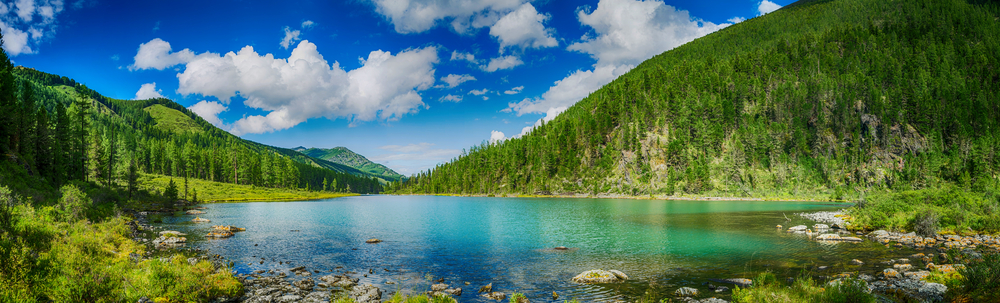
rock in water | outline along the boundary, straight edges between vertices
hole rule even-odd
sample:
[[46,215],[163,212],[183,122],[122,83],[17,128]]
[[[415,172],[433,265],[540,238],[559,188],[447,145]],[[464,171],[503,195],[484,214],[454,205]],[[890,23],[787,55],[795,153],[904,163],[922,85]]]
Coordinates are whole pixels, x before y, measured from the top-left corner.
[[448,288],[448,285],[446,284],[434,284],[431,286],[431,290],[436,292],[439,291],[443,291]]
[[850,262],[851,265],[863,265],[864,263],[864,262],[858,259],[852,259]]
[[554,290],[552,293],[552,296],[553,300],[558,300],[559,296]]
[[674,294],[678,296],[689,297],[697,296],[698,294],[698,290],[694,288],[687,287],[684,287],[677,289]]
[[797,225],[799,226],[794,226],[787,229],[790,232],[801,231],[805,231],[807,228],[807,226],[803,225]]
[[371,244],[376,244],[382,242],[382,240],[376,238],[372,238],[368,240],[366,240],[366,243]]
[[442,291],[444,292],[454,296],[461,296],[462,292],[462,288],[449,288]]
[[199,223],[206,223],[210,222],[210,220],[201,218],[199,217],[197,217],[193,219],[192,222]]
[[293,283],[293,285],[305,291],[312,291],[314,286],[315,286],[315,282],[311,279],[304,279],[306,280],[301,280]]
[[379,288],[374,286],[370,284],[366,284],[358,286],[352,288],[348,297],[352,299],[357,303],[379,303],[381,299],[382,292]]
[[622,282],[628,277],[622,272],[615,270],[607,271],[598,269],[599,270],[592,270],[586,271],[572,278],[573,282],[586,284],[601,283],[617,283]]
[[559,246],[554,248],[556,250],[568,250],[568,248],[564,246]]
[[743,278],[730,278],[732,279],[727,279],[723,280],[723,281],[735,284],[741,287],[747,287],[752,286],[753,283],[752,280]]
[[502,292],[490,292],[482,295],[484,297],[489,299],[501,301],[506,299],[506,295]]
[[479,293],[488,293],[492,292],[492,283],[487,284],[489,285],[484,286],[479,289]]

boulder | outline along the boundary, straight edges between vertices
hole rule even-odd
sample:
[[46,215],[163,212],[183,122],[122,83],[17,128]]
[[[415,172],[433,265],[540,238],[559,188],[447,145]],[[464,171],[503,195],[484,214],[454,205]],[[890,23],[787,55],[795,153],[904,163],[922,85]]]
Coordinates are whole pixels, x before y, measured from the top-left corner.
[[628,280],[628,276],[624,273],[620,271],[616,270],[608,270],[608,271],[617,277],[622,280]]
[[864,262],[858,259],[852,259],[850,262],[851,265],[864,265]]
[[839,235],[835,234],[824,234],[817,236],[815,239],[818,241],[840,241],[841,237]]
[[829,226],[825,224],[815,224],[814,226],[813,224],[813,229],[819,230],[823,230],[830,229],[830,226]]
[[352,299],[357,303],[380,303],[381,299],[382,291],[377,287],[373,285],[369,284],[364,284],[352,288],[348,296],[348,297]]
[[192,222],[199,223],[206,223],[210,222],[210,220],[201,218],[199,217],[197,217],[193,219]]
[[454,296],[461,296],[462,292],[462,288],[449,288],[442,291],[444,292]]
[[883,270],[882,275],[884,277],[887,279],[895,279],[900,277],[900,274],[895,269],[887,268]]
[[673,293],[677,296],[688,297],[698,296],[698,290],[694,288],[688,287],[683,287],[678,289]]
[[913,268],[913,266],[909,264],[894,264],[892,268],[896,270],[902,272],[908,271]]
[[479,289],[479,293],[487,293],[492,292],[492,283],[486,284],[488,285],[483,286]]
[[234,233],[233,233],[229,231],[219,230],[215,230],[210,232],[205,236],[208,238],[228,238],[234,236]]
[[185,214],[190,215],[204,214],[205,212],[197,210],[189,210],[185,212]]
[[448,285],[446,284],[434,284],[431,286],[431,290],[436,292],[439,291],[443,291],[448,288]]
[[506,299],[506,294],[502,292],[489,292],[482,295],[483,297],[494,300],[501,301]]
[[572,278],[573,282],[585,284],[604,283],[618,283],[624,281],[623,277],[628,278],[623,273],[619,272],[622,277],[612,271],[607,271],[598,269],[596,270],[592,270],[586,271]]
[[557,246],[559,247],[555,247],[554,250],[567,250],[570,249],[564,246]]
[[315,286],[315,282],[311,279],[305,279],[299,281],[293,282],[293,285],[305,291],[312,291],[314,286]]
[[790,232],[799,231],[805,231],[807,228],[807,226],[803,225],[799,225],[791,227],[790,227],[786,230]]
[[743,287],[747,287],[752,286],[753,283],[752,280],[744,278],[733,278],[729,279],[725,279],[721,281],[735,284],[738,286]]
[[239,232],[244,231],[247,229],[233,226],[228,226],[216,225],[211,227],[216,230],[217,230],[233,232]]

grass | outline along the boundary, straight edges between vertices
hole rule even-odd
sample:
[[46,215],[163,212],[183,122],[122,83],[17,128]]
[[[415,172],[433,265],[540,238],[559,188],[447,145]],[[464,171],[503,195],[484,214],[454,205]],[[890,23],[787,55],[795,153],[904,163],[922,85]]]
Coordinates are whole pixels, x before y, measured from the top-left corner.
[[[450,296],[446,295],[432,296],[423,294],[410,296],[402,294],[402,292],[397,291],[390,299],[384,302],[391,303],[456,303],[457,301]],[[336,299],[331,302],[338,303],[354,303],[355,301],[348,297],[344,296]]]
[[198,125],[195,121],[185,114],[177,110],[169,108],[160,104],[156,104],[143,109],[151,115],[156,122],[156,126],[166,130],[181,133],[189,132],[194,133],[199,133],[203,132],[202,127]]
[[858,303],[867,302],[876,302],[875,296],[865,292],[865,282],[860,280],[846,279],[835,285],[819,284],[810,277],[804,275],[789,285],[779,282],[776,276],[768,271],[758,275],[754,282],[754,287],[743,289],[736,286],[733,290],[733,302],[753,303],[762,302],[774,303],[795,302],[854,302]]
[[853,217],[852,226],[857,229],[871,230],[876,229],[886,229],[902,231],[919,231],[925,233],[937,232],[962,234],[972,231],[991,233],[1000,232],[1000,201],[995,197],[990,197],[985,194],[968,191],[953,187],[927,189],[877,194],[849,210],[849,215]]
[[[65,203],[76,203],[67,198],[51,206],[22,204],[22,200],[0,186],[0,195],[5,205],[2,211],[11,213],[12,220],[0,224],[0,265],[0,302],[134,302],[144,297],[163,302],[204,302],[220,296],[235,297],[242,295],[242,286],[226,266],[218,268],[205,260],[190,265],[187,260],[190,255],[174,254],[161,259],[140,260],[132,257],[146,255],[145,246],[131,240],[131,231],[125,223],[130,219],[117,215],[108,216],[102,221],[94,222],[81,215],[87,211],[77,213],[65,211],[75,206],[63,207]],[[85,208],[94,205],[84,193],[86,201],[80,204]],[[81,191],[66,190],[69,185],[64,187],[63,192],[78,196]]]
[[[203,201],[213,203],[267,201],[292,201],[324,199],[358,195],[351,193],[321,192],[294,189],[272,188],[217,182],[188,178],[189,195],[187,199],[194,198],[192,193],[196,192],[198,201]],[[142,174],[139,179],[140,188],[150,189],[154,191],[162,191],[172,178],[177,185],[182,199],[184,198],[184,182],[182,178],[151,174]]]

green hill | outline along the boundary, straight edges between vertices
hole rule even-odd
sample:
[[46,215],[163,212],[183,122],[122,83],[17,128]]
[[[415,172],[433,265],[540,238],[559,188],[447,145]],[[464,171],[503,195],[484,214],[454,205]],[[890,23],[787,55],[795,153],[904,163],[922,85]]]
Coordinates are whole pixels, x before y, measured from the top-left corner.
[[159,104],[155,104],[142,109],[145,111],[154,119],[156,126],[166,130],[180,133],[187,132],[200,132],[202,131],[201,127],[192,119],[183,113],[177,110],[169,108]]
[[338,147],[330,149],[312,148],[305,148],[301,146],[293,149],[298,152],[314,158],[321,159],[351,167],[386,180],[395,181],[399,180],[404,177],[384,165],[372,162],[365,157],[352,151],[345,147]]
[[469,153],[391,187],[398,193],[532,194],[572,194],[652,196],[709,196],[834,199],[863,197],[868,192],[887,192],[952,186],[995,197],[1000,187],[1000,27],[997,4],[973,4],[960,0],[883,1],[879,0],[805,1],[726,28],[649,59],[522,138],[473,147]]

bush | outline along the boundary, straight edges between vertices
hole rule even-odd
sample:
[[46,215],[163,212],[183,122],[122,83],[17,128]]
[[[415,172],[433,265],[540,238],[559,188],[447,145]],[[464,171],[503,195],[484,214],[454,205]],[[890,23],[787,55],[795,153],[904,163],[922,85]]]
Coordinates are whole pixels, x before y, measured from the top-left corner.
[[913,226],[913,230],[918,234],[926,237],[935,236],[937,232],[939,217],[935,211],[931,210],[925,210],[916,216],[914,222]]
[[983,260],[979,261],[975,260],[967,264],[965,268],[957,270],[962,277],[963,284],[961,291],[964,295],[969,297],[975,302],[1000,302],[1000,253],[989,253],[983,255]]
[[61,219],[66,222],[71,222],[85,217],[85,213],[92,203],[91,199],[77,186],[72,184],[69,184],[62,187],[60,191],[62,195],[59,201],[57,208],[59,211]]
[[830,287],[815,297],[815,302],[840,303],[872,303],[876,302],[876,298],[871,294],[867,292],[867,287],[866,282],[856,279],[845,279],[836,285]]

